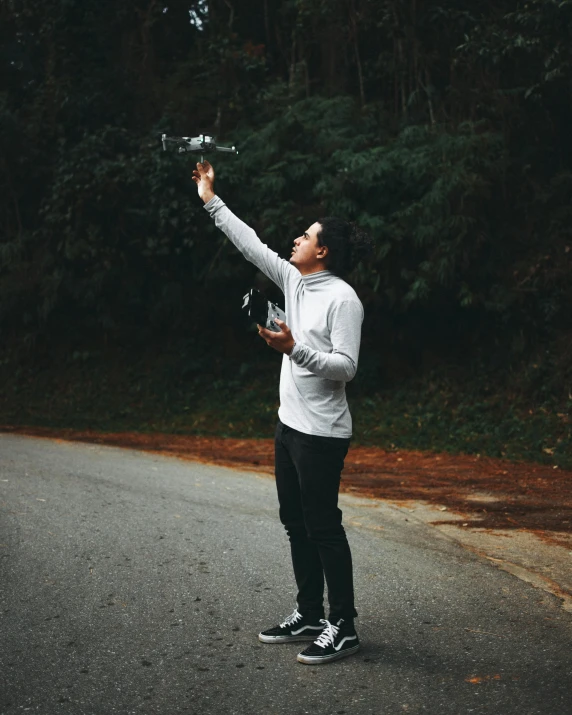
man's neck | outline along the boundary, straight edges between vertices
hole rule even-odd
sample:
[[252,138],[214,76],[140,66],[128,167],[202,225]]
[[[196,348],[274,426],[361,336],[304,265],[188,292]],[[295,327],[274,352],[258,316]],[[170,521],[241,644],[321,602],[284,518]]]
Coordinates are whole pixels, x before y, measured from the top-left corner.
[[325,267],[320,265],[312,268],[305,268],[299,269],[300,272],[302,276],[308,276],[316,273],[323,272],[327,270]]

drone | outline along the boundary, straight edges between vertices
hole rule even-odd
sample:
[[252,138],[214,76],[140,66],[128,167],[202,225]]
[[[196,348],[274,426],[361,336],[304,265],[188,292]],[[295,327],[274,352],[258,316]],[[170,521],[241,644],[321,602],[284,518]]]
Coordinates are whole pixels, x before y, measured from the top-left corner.
[[229,147],[217,146],[213,137],[202,134],[196,137],[169,137],[165,134],[162,134],[162,139],[163,149],[167,151],[167,143],[173,143],[177,145],[179,153],[188,152],[196,152],[201,154],[201,163],[203,163],[205,153],[216,152],[214,151],[239,154],[235,147]]

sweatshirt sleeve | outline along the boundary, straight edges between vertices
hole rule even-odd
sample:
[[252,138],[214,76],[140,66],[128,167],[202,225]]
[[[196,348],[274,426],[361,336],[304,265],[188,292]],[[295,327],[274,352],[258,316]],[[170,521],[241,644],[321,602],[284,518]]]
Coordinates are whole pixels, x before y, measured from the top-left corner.
[[254,230],[233,214],[219,197],[215,196],[203,206],[214,220],[217,227],[223,231],[228,238],[244,256],[284,291],[288,277],[299,273],[296,268],[287,261],[281,258],[265,244],[261,242]]
[[331,352],[325,352],[314,349],[297,341],[289,357],[299,366],[305,368],[319,377],[339,381],[349,382],[355,376],[357,369],[361,335],[361,327],[363,319],[363,308],[359,302],[352,300],[339,303],[331,313],[330,335],[332,346]]

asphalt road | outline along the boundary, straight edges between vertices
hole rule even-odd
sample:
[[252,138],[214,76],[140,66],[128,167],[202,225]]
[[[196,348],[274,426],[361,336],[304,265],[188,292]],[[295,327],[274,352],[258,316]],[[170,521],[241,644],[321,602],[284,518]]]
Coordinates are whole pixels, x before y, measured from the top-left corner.
[[0,434],[0,714],[28,713],[109,715],[113,713],[240,715],[259,713],[266,715],[348,715],[410,713],[441,715],[473,713],[563,715],[572,712],[572,615],[561,610],[559,600],[522,582],[450,540],[397,506],[345,496],[340,500],[354,557],[361,651],[351,657],[323,666],[303,666],[295,657],[304,644],[263,645],[257,641],[257,632],[276,623],[293,610],[295,595],[286,536],[278,520],[274,483],[269,477],[120,449]]

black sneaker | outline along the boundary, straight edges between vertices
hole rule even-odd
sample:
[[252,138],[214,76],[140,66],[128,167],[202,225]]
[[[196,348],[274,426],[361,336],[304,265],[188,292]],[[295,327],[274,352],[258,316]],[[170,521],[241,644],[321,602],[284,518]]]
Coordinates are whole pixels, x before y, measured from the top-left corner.
[[317,618],[305,617],[296,609],[284,622],[277,626],[264,631],[259,634],[259,640],[265,643],[272,643],[302,641],[313,641],[324,628],[323,621]]
[[352,623],[345,623],[341,618],[335,626],[326,620],[321,620],[323,627],[321,635],[317,638],[313,644],[298,654],[297,659],[300,662],[306,664],[319,664],[332,661],[355,653],[360,647],[359,640]]

